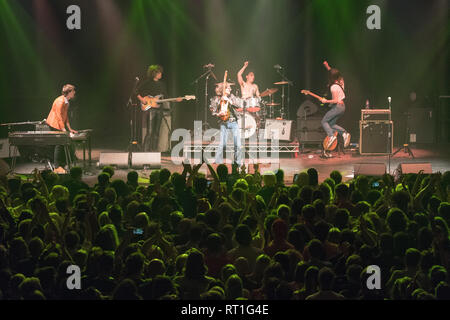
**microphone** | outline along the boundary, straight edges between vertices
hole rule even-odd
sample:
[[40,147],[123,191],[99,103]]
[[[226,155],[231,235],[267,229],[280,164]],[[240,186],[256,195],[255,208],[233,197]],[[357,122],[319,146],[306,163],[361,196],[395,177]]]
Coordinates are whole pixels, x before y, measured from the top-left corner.
[[273,66],[275,67],[274,68],[278,70],[284,69],[278,64],[277,64]]
[[205,65],[204,64],[203,68],[213,68],[216,66],[214,64],[210,63]]

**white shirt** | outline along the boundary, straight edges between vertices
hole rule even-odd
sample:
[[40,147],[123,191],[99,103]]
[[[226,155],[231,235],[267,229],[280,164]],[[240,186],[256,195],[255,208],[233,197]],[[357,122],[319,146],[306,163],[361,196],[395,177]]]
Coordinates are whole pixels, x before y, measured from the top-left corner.
[[337,100],[341,101],[345,99],[345,94],[341,86],[337,84],[332,84],[334,85],[331,85],[330,89],[332,96],[332,100]]

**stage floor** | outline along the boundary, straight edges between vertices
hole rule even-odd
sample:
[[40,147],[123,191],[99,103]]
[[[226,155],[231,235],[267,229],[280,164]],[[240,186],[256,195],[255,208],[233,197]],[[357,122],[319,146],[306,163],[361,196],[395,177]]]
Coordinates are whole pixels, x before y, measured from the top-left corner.
[[[450,149],[448,145],[441,146],[413,146],[412,150],[415,156],[414,160],[402,151],[390,159],[390,169],[388,156],[362,156],[355,150],[351,151],[349,150],[344,154],[333,153],[334,158],[324,159],[320,157],[320,150],[313,148],[305,148],[304,152],[298,154],[295,158],[293,154],[280,154],[280,158],[278,163],[269,163],[270,159],[261,159],[260,167],[262,172],[279,168],[283,169],[285,173],[285,184],[291,184],[295,174],[312,167],[316,168],[319,173],[319,182],[330,176],[330,171],[337,170],[341,172],[345,180],[353,179],[354,169],[361,163],[384,163],[392,175],[400,163],[431,163],[433,172],[444,172],[450,169]],[[118,150],[102,148],[94,148],[92,151],[92,166],[85,168],[83,178],[88,184],[92,185],[97,182],[97,175],[100,170],[98,163],[99,156],[101,152],[124,152],[124,150]],[[44,164],[28,163],[18,163],[16,167],[16,173],[23,174],[29,174],[36,167],[42,169],[46,168]],[[172,158],[168,155],[162,155],[161,160],[161,167],[167,168],[172,172],[182,172],[183,167],[173,163]],[[145,183],[152,169],[142,169],[138,170],[142,182]],[[127,169],[117,169],[114,178],[126,179]],[[251,174],[253,171],[253,167],[251,161],[245,160]],[[199,171],[207,174],[207,169],[205,164]],[[82,158],[82,152],[77,149],[77,154],[78,158]],[[181,161],[179,157],[174,159]]]

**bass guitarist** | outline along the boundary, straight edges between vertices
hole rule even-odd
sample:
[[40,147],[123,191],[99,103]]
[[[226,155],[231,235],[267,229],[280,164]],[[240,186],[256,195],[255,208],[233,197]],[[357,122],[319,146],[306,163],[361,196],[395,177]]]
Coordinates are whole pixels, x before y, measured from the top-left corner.
[[[168,151],[166,150],[158,150],[158,145],[160,141],[168,141],[168,137],[160,137],[160,132],[164,131],[168,135],[170,134],[171,126],[170,120],[171,111],[169,103],[164,103],[161,108],[148,110],[142,113],[142,142],[144,151]],[[163,67],[159,65],[150,65],[147,71],[147,79],[140,84],[137,90],[138,95],[137,96],[141,103],[146,104],[144,98],[148,96],[156,96],[167,97],[167,88],[165,83],[162,79],[163,71]],[[162,123],[164,119],[164,125],[168,126],[167,130],[162,130]],[[177,102],[183,101],[182,99],[178,99]]]

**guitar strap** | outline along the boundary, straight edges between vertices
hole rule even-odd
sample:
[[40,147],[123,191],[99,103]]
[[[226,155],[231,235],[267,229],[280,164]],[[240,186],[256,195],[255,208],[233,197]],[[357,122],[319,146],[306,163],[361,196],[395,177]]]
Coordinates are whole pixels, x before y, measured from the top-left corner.
[[344,93],[345,97],[343,100],[345,100],[347,96],[347,94],[343,87],[339,84],[337,83],[335,83],[329,86],[329,88],[328,93],[331,98],[332,98],[331,90],[331,86],[336,84],[337,85],[339,86]]

